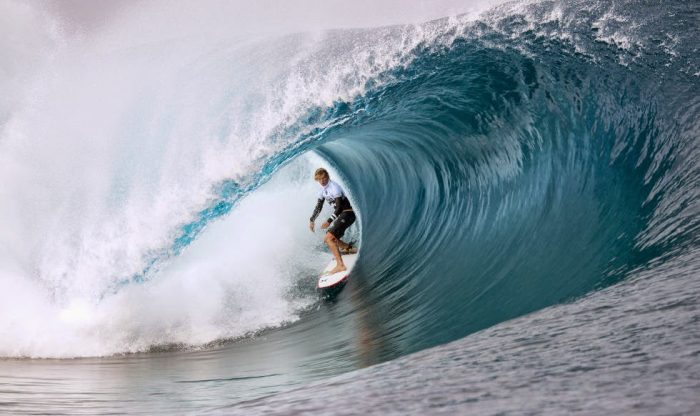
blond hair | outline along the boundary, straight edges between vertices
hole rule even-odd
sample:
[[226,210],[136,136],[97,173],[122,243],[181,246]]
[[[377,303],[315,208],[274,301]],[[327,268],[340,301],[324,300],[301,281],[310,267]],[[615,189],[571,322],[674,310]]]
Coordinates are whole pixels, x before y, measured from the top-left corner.
[[315,181],[317,179],[319,179],[325,177],[329,177],[329,174],[327,170],[323,168],[319,168],[315,171],[314,176]]

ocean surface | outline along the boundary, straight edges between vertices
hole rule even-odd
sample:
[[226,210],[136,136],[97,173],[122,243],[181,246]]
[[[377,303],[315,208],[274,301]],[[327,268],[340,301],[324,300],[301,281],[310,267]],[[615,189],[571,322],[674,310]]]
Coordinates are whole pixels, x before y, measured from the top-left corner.
[[[421,2],[410,19],[399,14],[363,24],[303,23],[309,4],[290,5],[282,17],[268,11],[241,13],[243,3],[213,2],[206,7],[132,4],[95,29],[72,32],[39,4],[0,3],[0,64],[0,235],[0,413],[15,414],[596,414],[700,414],[700,3],[689,1],[594,1],[494,2],[437,11]],[[359,219],[347,238],[359,241],[360,253],[346,288],[328,300],[315,291],[317,274],[330,259],[320,232],[310,233],[307,223],[319,191],[312,172],[322,165],[346,188]]]

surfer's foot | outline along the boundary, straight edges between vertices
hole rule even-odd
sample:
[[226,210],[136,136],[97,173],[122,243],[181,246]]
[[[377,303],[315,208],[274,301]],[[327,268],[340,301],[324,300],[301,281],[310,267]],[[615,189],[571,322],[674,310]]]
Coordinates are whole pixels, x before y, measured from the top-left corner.
[[358,252],[358,248],[353,246],[356,244],[356,241],[352,241],[346,244],[348,245],[344,248],[340,249],[341,254],[354,254]]
[[337,265],[336,267],[328,272],[328,274],[333,274],[347,270],[345,269],[347,268],[343,265]]

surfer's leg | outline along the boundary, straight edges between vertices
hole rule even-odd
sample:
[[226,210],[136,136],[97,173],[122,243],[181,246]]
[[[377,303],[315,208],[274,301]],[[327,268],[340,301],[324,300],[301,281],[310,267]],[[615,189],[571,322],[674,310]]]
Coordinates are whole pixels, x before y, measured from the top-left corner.
[[328,272],[331,274],[346,270],[338,245],[338,240],[331,232],[327,232],[325,237],[325,241],[333,255],[336,261],[336,267]]
[[335,237],[335,241],[339,248],[347,252],[351,251],[352,246],[341,240],[341,239],[344,234],[346,229],[355,222],[355,216],[354,212],[350,211],[346,211],[341,213],[338,217],[328,229],[328,233],[333,235]]
[[343,241],[338,239],[338,245],[341,251],[341,254],[353,254],[357,253],[358,250],[356,246],[355,247],[356,242],[347,243]]

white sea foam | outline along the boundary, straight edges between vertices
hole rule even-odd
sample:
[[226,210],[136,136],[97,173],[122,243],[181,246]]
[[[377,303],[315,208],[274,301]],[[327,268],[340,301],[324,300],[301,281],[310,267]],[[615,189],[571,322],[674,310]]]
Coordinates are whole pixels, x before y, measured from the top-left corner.
[[293,288],[298,279],[307,278],[327,260],[319,251],[321,235],[309,233],[306,218],[314,203],[318,186],[310,179],[313,167],[305,157],[279,172],[275,178],[239,204],[231,215],[214,222],[183,254],[159,271],[146,283],[124,285],[116,294],[102,299],[81,295],[68,295],[60,302],[53,302],[42,287],[19,273],[2,272],[3,296],[0,308],[3,336],[0,340],[0,353],[4,356],[50,356],[63,357],[101,355],[123,352],[143,351],[154,345],[178,343],[190,345],[202,344],[217,339],[238,337],[268,327],[273,327],[297,319],[297,312],[315,300],[313,289],[297,294]]
[[[323,19],[333,8],[304,19],[304,7],[285,13],[260,7],[244,11],[229,2],[212,3],[217,7],[153,2],[123,9],[104,24],[77,36],[60,23],[22,3],[3,3],[0,16],[14,16],[25,23],[1,29],[29,43],[33,55],[8,54],[14,71],[24,76],[0,80],[13,93],[1,102],[3,115],[0,142],[0,315],[0,356],[80,356],[141,350],[160,343],[200,344],[223,337],[233,337],[295,319],[297,309],[308,301],[286,294],[300,268],[314,263],[303,255],[311,244],[305,228],[309,201],[304,186],[288,178],[247,198],[228,218],[214,224],[182,255],[148,277],[148,284],[127,286],[115,295],[103,295],[121,281],[143,272],[155,254],[171,247],[182,225],[190,222],[215,198],[214,185],[230,179],[245,187],[273,156],[296,143],[300,137],[281,134],[310,108],[326,106],[362,93],[365,83],[381,72],[410,61],[410,50],[443,34],[451,26],[463,24],[460,20],[383,29],[370,35],[360,32],[323,32],[335,26],[360,26],[423,20],[456,10],[453,2],[442,1],[440,8],[383,14],[383,19],[358,5],[352,12]],[[288,35],[310,27],[311,33]]]

